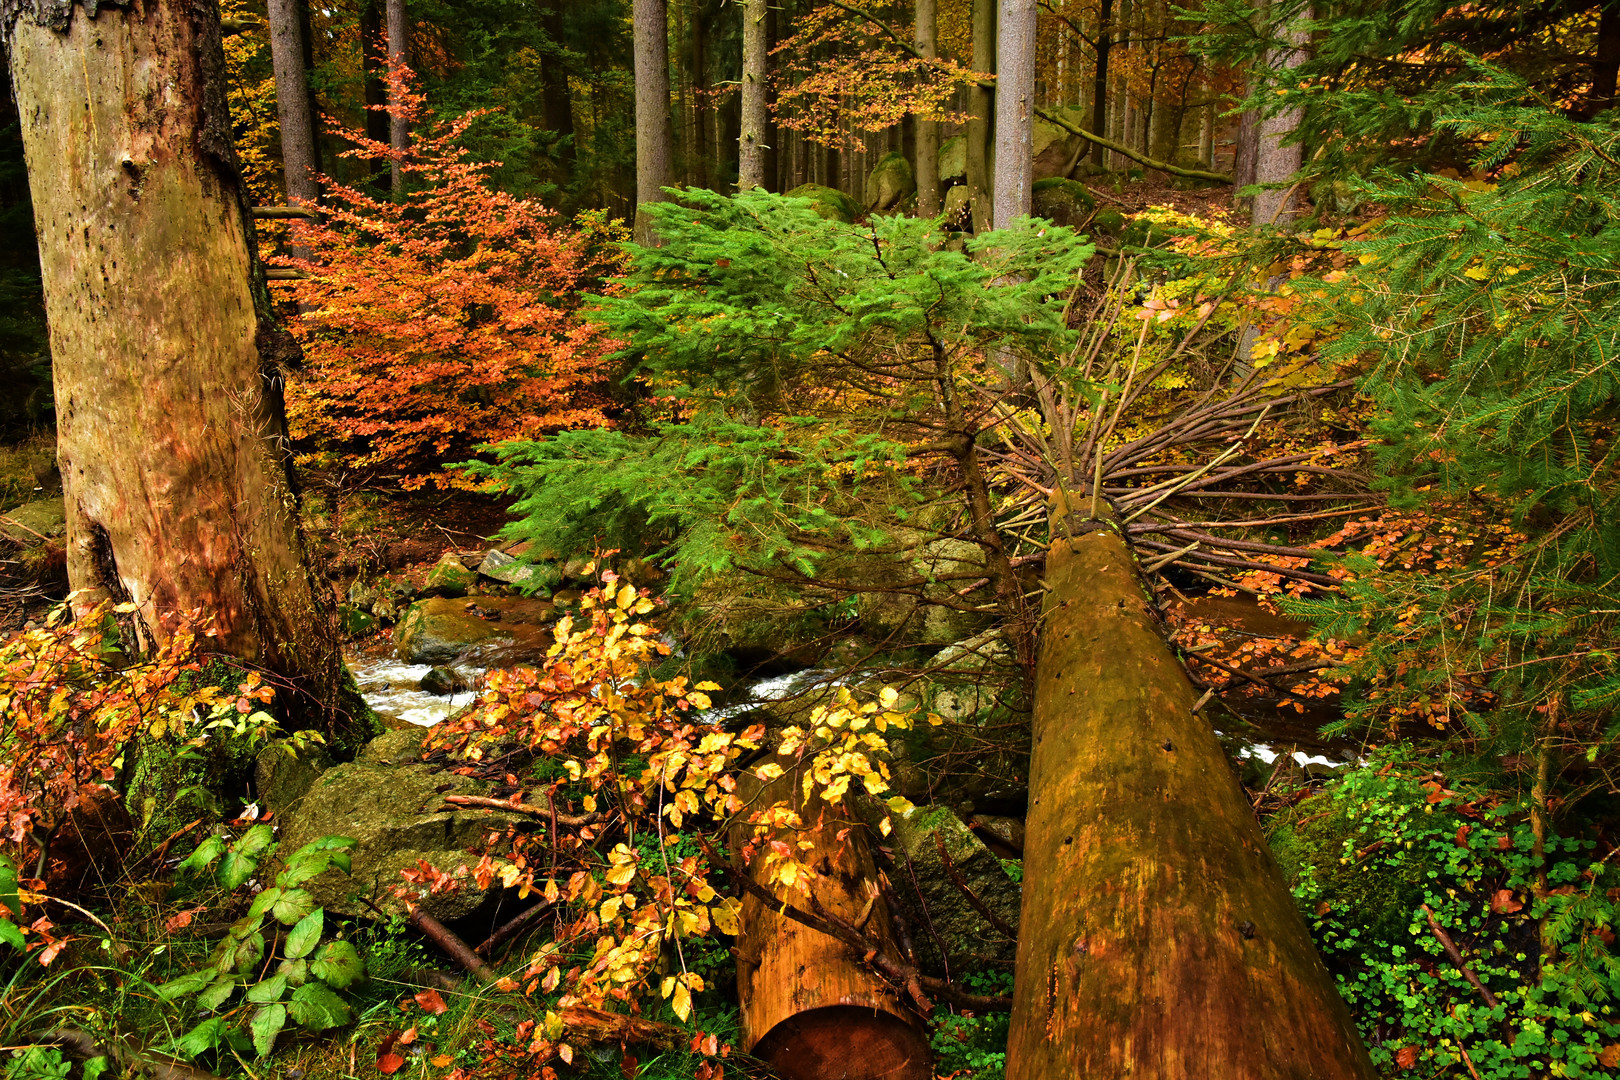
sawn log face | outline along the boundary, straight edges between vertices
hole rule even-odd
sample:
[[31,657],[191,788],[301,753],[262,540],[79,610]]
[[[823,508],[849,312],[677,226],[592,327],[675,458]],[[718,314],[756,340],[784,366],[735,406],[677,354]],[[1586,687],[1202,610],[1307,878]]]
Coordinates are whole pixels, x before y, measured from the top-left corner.
[[1022,917],[1007,1073],[1009,1080],[1130,1077],[1134,1080],[1304,1080],[1371,1080],[1375,1072],[1211,728],[1194,711],[1195,693],[1159,631],[1133,557],[1117,531],[1108,527],[1053,544],[1046,565],[1047,600],[1038,659]]

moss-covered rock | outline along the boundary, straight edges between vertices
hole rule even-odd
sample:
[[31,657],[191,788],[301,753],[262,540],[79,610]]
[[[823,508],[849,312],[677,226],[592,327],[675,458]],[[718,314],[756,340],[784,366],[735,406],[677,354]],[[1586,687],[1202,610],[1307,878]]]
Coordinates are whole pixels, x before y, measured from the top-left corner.
[[[963,886],[1016,933],[1021,905],[1021,890],[1001,862],[949,807],[927,806],[889,815],[893,831],[886,842],[898,867],[896,890],[910,926],[918,928],[913,940],[925,969],[942,972],[938,946],[943,943],[950,970],[958,973],[993,966],[1010,971],[1016,955],[1016,940],[999,930],[974,907]],[[869,807],[864,815],[882,816]]]
[[891,151],[880,158],[868,175],[865,186],[865,205],[868,212],[884,212],[895,208],[916,192],[916,179],[914,170],[909,160],[899,151]]
[[255,760],[255,795],[263,808],[279,813],[285,813],[299,802],[322,773],[332,766],[332,759],[325,749],[315,745],[298,752],[287,741],[277,741],[261,750]]
[[1369,827],[1352,816],[1355,804],[1326,794],[1307,798],[1272,821],[1267,839],[1290,887],[1297,885],[1309,875],[1320,890],[1319,904],[1329,905],[1341,923],[1357,926],[1372,936],[1395,940],[1404,932],[1413,910],[1422,902],[1429,869],[1420,857],[1398,852],[1395,860],[1366,858],[1384,847],[1371,838]]
[[942,184],[947,184],[965,179],[967,158],[967,141],[965,135],[956,135],[942,143],[939,150],[938,168],[939,178]]
[[423,597],[460,597],[466,595],[476,584],[477,576],[475,572],[468,569],[454,553],[445,553],[429,571],[422,592]]
[[924,599],[906,592],[864,591],[859,596],[858,607],[862,630],[873,638],[894,644],[943,646],[970,637],[986,628],[991,618],[983,612],[969,611],[941,602],[949,599],[960,605],[983,603],[989,598],[987,584],[959,598],[955,594],[985,574],[984,550],[977,544],[944,538],[922,545],[911,559],[904,561],[874,559],[869,561],[870,579],[873,585],[910,580],[919,575],[936,581],[923,589]]
[[[482,844],[488,833],[525,819],[503,812],[441,810],[444,794],[486,795],[489,785],[419,760],[427,728],[388,732],[369,743],[355,760],[323,771],[282,821],[281,850],[291,852],[322,836],[347,836],[354,839],[351,874],[331,870],[304,885],[330,914],[371,917],[372,911],[357,898],[365,896],[387,913],[403,912],[403,903],[393,895],[393,887],[405,884],[400,872],[424,861],[447,873],[477,860],[468,850]],[[466,881],[460,890],[435,894],[419,893],[415,900],[432,917],[445,922],[469,916],[494,899]]]
[[966,185],[956,185],[946,189],[942,210],[944,218],[952,227],[965,230],[970,227],[970,194]]
[[339,609],[340,624],[344,635],[349,638],[357,638],[369,636],[377,631],[380,625],[378,619],[369,612],[350,605],[341,605]]
[[0,520],[0,535],[23,547],[30,547],[64,536],[66,531],[64,500],[60,497],[32,501],[5,512],[4,520]]
[[518,597],[479,596],[473,599],[429,598],[413,604],[401,619],[395,635],[396,655],[407,663],[446,664],[476,648],[488,651],[498,648],[525,650],[550,647],[550,626],[554,621],[555,605],[546,600]]
[[816,213],[824,219],[853,223],[862,213],[862,208],[853,198],[838,190],[827,186],[812,184],[804,184],[788,192],[788,197],[807,198],[813,200]]
[[1058,125],[1038,117],[1032,124],[1032,176],[1037,181],[1047,178],[1064,176],[1075,161],[1084,140]]
[[1032,210],[1034,216],[1046,218],[1059,225],[1080,228],[1086,225],[1095,207],[1095,200],[1084,184],[1060,176],[1035,181],[1032,187]]

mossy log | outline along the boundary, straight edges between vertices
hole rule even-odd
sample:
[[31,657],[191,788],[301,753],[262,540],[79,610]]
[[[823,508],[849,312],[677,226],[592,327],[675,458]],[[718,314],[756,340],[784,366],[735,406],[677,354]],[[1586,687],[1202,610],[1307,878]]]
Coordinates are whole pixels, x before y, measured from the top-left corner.
[[1052,545],[1045,565],[1046,597],[1033,704],[1033,749],[1017,974],[1007,1060],[1008,1080],[1130,1077],[1134,1080],[1371,1080],[1376,1074],[1210,726],[1194,710],[1196,695],[1165,640],[1132,554],[1116,528],[1107,525]]
[[[753,1055],[767,1061],[782,1080],[927,1080],[932,1074],[928,1043],[895,992],[845,943],[771,909],[758,896],[747,895],[740,913],[742,931],[736,950],[743,1044]],[[785,897],[798,907],[824,912],[858,926],[870,940],[895,953],[888,907],[878,893],[876,872],[863,827],[817,797],[802,801],[802,773],[791,760],[781,759],[785,775],[764,785],[745,774],[738,793],[754,807],[793,799],[808,828],[784,840],[813,844],[807,859],[818,875],[811,883],[812,900],[795,891]]]

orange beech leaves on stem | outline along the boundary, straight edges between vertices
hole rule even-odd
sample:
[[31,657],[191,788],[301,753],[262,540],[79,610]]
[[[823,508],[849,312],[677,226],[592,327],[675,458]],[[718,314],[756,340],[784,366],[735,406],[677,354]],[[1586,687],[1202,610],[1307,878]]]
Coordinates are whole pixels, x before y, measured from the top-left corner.
[[289,381],[288,413],[303,459],[396,477],[404,488],[473,486],[445,464],[471,458],[481,443],[536,438],[565,428],[605,423],[607,357],[614,348],[599,326],[581,315],[582,304],[614,266],[623,229],[602,215],[585,214],[570,225],[541,203],[498,191],[488,175],[495,164],[472,161],[461,139],[483,112],[469,112],[452,121],[427,124],[424,99],[411,88],[412,74],[402,67],[389,75],[397,90],[390,95],[418,133],[404,152],[345,128],[340,134],[354,145],[345,155],[376,161],[399,160],[409,184],[399,202],[326,179],[329,200],[322,221],[293,226],[292,243],[310,252],[308,259],[280,258],[275,265],[298,270],[303,278],[276,284],[299,311],[291,325],[308,364]]

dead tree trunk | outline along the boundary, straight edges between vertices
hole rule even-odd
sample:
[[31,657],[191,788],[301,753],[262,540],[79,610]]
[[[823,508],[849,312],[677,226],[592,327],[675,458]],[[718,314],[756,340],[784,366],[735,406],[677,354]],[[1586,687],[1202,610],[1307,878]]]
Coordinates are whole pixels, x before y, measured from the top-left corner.
[[1211,729],[1195,709],[1195,695],[1179,662],[1166,646],[1132,554],[1114,525],[1094,521],[1094,531],[1052,543],[1045,568],[1047,591],[1033,703],[1033,747],[1016,986],[1007,1060],[1008,1080],[1128,1076],[1135,1080],[1371,1080],[1376,1074]]
[[[751,893],[743,901],[737,950],[743,1044],[755,1056],[769,1062],[782,1080],[927,1080],[932,1074],[929,1047],[894,991],[844,942],[776,912]],[[813,844],[810,861],[819,876],[811,882],[813,902],[789,892],[789,901],[802,908],[819,910],[857,926],[872,940],[895,952],[886,903],[878,894],[876,871],[860,825],[817,797],[801,802],[802,771],[784,758],[785,774],[765,786],[744,773],[737,790],[747,803],[762,807],[793,799],[808,828],[790,839]]]
[[347,749],[370,733],[371,721],[345,673],[329,591],[309,569],[287,443],[282,396],[283,366],[299,360],[297,345],[275,322],[232,144],[217,7],[174,0],[150,0],[126,11],[103,7],[93,19],[75,6],[43,5],[4,26],[31,187],[51,341],[68,534],[68,571],[74,589],[134,604],[130,629],[142,648],[167,637],[171,616],[196,609],[215,620],[218,649],[278,674],[296,726],[323,726]]
[[766,152],[765,135],[768,124],[767,96],[767,63],[769,44],[767,37],[767,0],[746,0],[743,11],[743,66],[741,88],[741,133],[739,141],[739,191],[764,185]]

